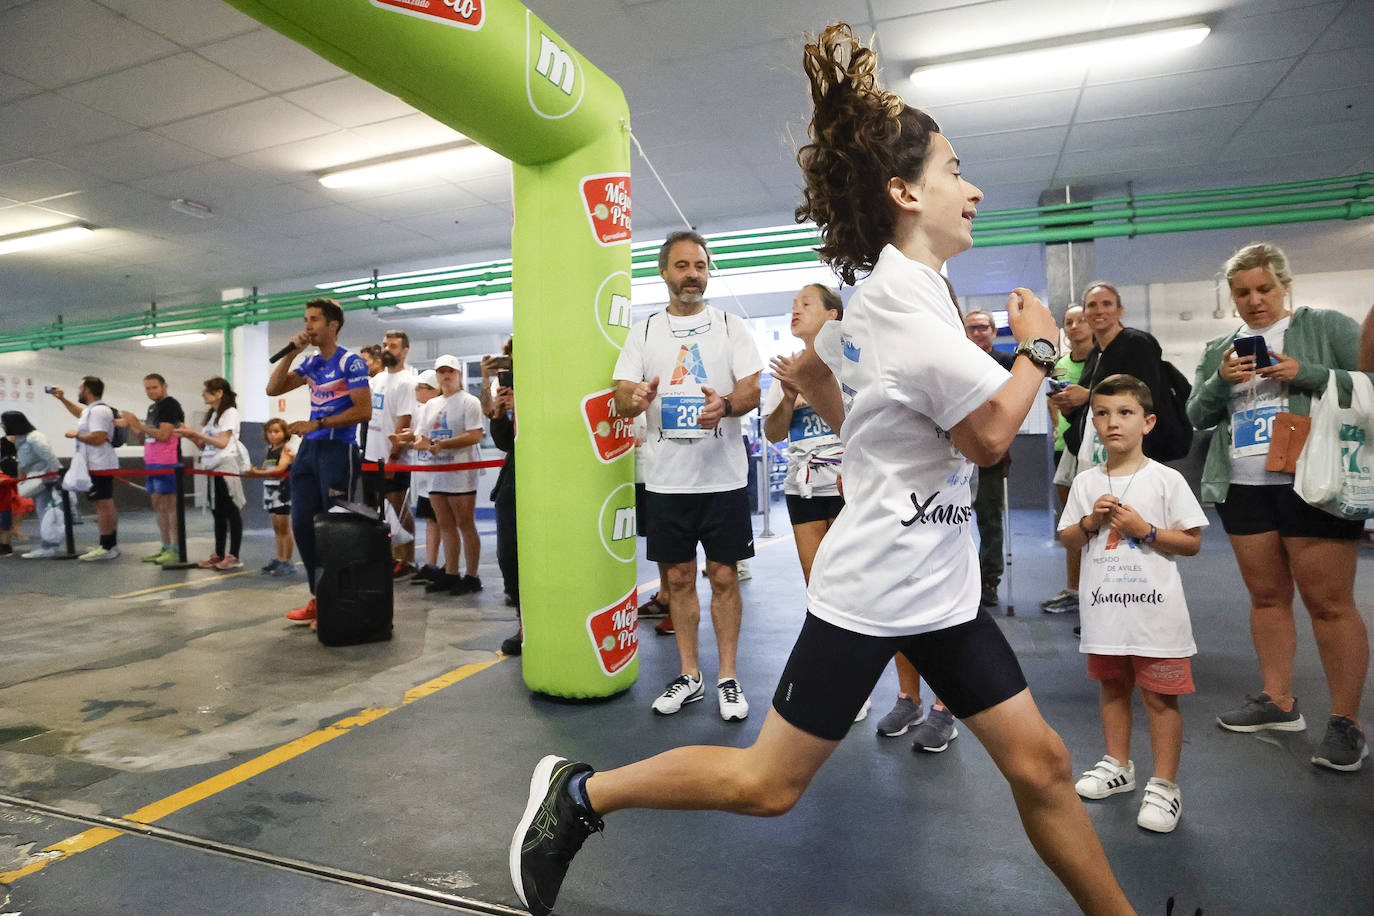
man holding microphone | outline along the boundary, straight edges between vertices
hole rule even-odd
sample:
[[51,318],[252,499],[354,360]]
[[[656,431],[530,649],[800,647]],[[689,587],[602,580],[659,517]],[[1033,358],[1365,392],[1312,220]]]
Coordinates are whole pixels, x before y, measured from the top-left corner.
[[[355,427],[370,420],[372,410],[367,365],[360,356],[336,343],[344,321],[343,310],[333,299],[320,298],[305,303],[305,330],[295,335],[281,353],[265,392],[275,398],[308,383],[311,397],[310,418],[288,424],[288,433],[302,437],[301,447],[291,466],[292,530],[303,563],[312,596],[315,592],[318,563],[315,549],[314,515],[328,509],[336,498],[348,498],[357,472],[355,464]],[[287,612],[287,618],[294,621],[312,621],[318,616],[314,597],[304,606]],[[290,365],[296,353],[308,346],[318,347],[318,352],[305,358],[294,370]]]

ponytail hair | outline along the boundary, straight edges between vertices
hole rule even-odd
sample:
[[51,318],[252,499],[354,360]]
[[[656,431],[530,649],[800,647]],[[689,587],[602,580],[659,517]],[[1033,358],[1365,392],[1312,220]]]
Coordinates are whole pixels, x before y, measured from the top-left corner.
[[877,86],[877,53],[859,43],[846,23],[834,23],[804,47],[803,65],[808,77],[814,112],[807,132],[811,142],[803,146],[796,157],[804,178],[804,202],[795,209],[796,222],[814,221],[821,230],[824,244],[816,250],[820,258],[837,272],[846,284],[854,285],[857,273],[870,271],[895,228],[894,206],[888,196],[888,184],[893,177],[917,181],[923,172],[933,133],[939,133],[939,125],[925,112],[906,105],[898,95]]

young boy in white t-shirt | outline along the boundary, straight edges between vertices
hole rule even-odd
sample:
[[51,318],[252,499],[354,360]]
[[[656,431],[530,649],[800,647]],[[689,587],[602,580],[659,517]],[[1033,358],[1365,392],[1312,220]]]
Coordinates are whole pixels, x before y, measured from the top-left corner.
[[1133,689],[1138,686],[1148,716],[1155,770],[1145,789],[1137,825],[1156,832],[1172,832],[1181,815],[1181,793],[1176,781],[1182,742],[1182,724],[1177,697],[1194,691],[1189,658],[1196,653],[1186,602],[1174,557],[1195,555],[1201,547],[1201,529],[1209,523],[1180,473],[1145,457],[1141,442],[1156,422],[1150,392],[1142,380],[1118,373],[1095,385],[1091,399],[1091,419],[1108,456],[1105,464],[1085,469],[1075,478],[1058,527],[1065,548],[1084,551],[1079,595],[1082,630],[1080,650],[1087,655],[1087,677],[1101,683],[1100,707],[1107,754],[1078,780],[1074,788],[1083,798],[1098,799],[1135,790],[1134,765],[1130,758]]

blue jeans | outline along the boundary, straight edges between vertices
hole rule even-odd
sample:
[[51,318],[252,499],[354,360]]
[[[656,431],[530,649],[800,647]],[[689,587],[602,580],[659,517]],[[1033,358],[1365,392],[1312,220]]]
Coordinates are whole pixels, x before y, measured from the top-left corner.
[[354,445],[345,441],[304,439],[290,469],[291,493],[291,520],[294,539],[307,573],[307,580],[311,593],[315,591],[317,563],[315,544],[314,519],[317,514],[328,510],[337,498],[346,500],[350,497],[357,474]]

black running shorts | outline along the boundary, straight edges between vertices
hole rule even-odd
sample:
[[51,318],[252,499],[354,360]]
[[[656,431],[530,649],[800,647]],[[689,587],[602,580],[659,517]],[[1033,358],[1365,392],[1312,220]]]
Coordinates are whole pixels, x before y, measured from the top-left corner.
[[870,694],[891,658],[898,652],[903,652],[944,705],[960,719],[986,710],[1020,693],[1027,685],[1018,660],[993,618],[982,608],[972,621],[936,631],[897,637],[877,637],[855,633],[818,619],[809,611],[773,698],[773,707],[789,724],[817,737],[838,742],[847,734],[860,707]]
[[695,559],[698,541],[703,546],[707,560],[729,565],[754,556],[753,530],[746,488],[713,493],[666,494],[646,491],[646,557],[653,562],[682,563]]
[[1358,540],[1364,536],[1364,521],[1341,519],[1308,504],[1287,484],[1263,485],[1233,485],[1229,487],[1226,501],[1215,506],[1226,534],[1244,536],[1276,531],[1281,538],[1304,537],[1343,540]]
[[838,495],[807,497],[787,493],[786,501],[792,526],[815,522],[829,522],[835,519],[844,505],[843,497]]

